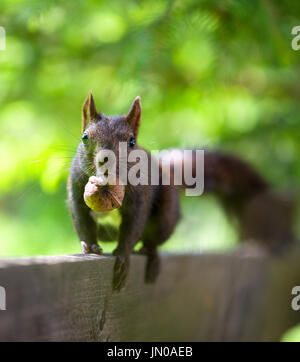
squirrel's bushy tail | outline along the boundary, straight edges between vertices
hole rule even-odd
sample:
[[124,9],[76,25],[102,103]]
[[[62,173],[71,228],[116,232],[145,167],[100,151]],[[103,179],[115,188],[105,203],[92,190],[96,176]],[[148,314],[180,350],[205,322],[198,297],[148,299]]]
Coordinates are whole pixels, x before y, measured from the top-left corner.
[[[291,197],[274,192],[271,187],[257,171],[246,162],[233,155],[217,151],[204,151],[204,194],[213,193],[221,202],[227,214],[234,216],[238,221],[239,232],[241,240],[252,240],[262,243],[271,250],[279,250],[291,243],[294,238],[292,229],[293,229],[294,203]],[[177,162],[180,162],[184,174],[184,165],[183,150],[170,162],[173,169]],[[196,160],[196,152],[194,149],[191,154],[193,158],[188,162],[192,162],[193,170],[195,176]]]

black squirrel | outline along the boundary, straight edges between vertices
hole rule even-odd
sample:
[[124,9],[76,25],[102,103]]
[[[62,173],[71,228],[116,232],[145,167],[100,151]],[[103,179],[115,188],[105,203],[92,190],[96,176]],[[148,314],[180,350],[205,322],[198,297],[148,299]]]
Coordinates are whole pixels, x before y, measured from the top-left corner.
[[[113,253],[116,257],[113,280],[113,288],[118,290],[124,287],[129,268],[130,255],[138,241],[142,240],[143,246],[139,253],[147,255],[145,275],[145,282],[154,282],[159,274],[160,266],[160,260],[157,248],[168,239],[173,232],[180,218],[179,191],[180,187],[173,185],[163,185],[160,178],[159,185],[126,185],[124,200],[119,210],[122,218],[119,230],[111,229],[108,234],[94,219],[89,208],[85,203],[83,198],[84,190],[90,176],[95,175],[97,167],[97,152],[104,148],[110,149],[119,157],[119,141],[127,142],[128,148],[128,154],[134,149],[142,149],[136,142],[141,119],[141,105],[140,96],[135,99],[127,115],[115,116],[107,116],[97,111],[92,94],[89,94],[82,107],[82,127],[83,139],[80,143],[73,161],[68,182],[68,199],[74,225],[79,238],[83,245],[84,252],[102,254],[102,250],[98,244],[98,240],[118,240],[118,245]],[[237,218],[241,240],[253,239],[271,251],[279,250],[293,239],[292,231],[292,219],[293,209],[290,200],[286,200],[273,192],[270,186],[250,165],[234,156],[217,151],[204,151],[204,193],[213,192],[218,196],[227,211]],[[195,151],[193,151],[191,161],[194,167],[195,161]],[[184,170],[183,158],[179,157],[176,162],[181,162]],[[157,162],[161,168],[161,160],[153,160]],[[148,152],[149,160],[153,157]],[[174,169],[175,161],[170,166]],[[151,174],[151,166],[148,173]],[[88,141],[90,145],[86,147]]]

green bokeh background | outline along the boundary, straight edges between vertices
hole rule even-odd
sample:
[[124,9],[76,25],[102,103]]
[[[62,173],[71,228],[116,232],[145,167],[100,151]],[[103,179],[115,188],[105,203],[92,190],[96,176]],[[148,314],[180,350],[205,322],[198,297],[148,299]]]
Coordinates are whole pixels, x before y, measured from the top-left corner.
[[[79,252],[79,246],[71,224],[66,205],[65,183],[72,156],[80,139],[81,106],[88,92],[93,91],[99,110],[108,114],[126,113],[136,94],[142,96],[143,114],[139,143],[150,149],[196,146],[229,150],[252,162],[275,186],[296,189],[300,181],[299,155],[300,93],[299,71],[300,53],[291,49],[291,28],[299,23],[300,6],[294,1],[286,1],[281,4],[268,1],[125,1],[14,1],[2,0],[0,4],[0,23],[7,31],[7,50],[0,52],[0,129],[1,133],[0,154],[0,225],[1,231],[0,256],[71,253]],[[200,199],[184,198],[183,203],[183,219],[175,234],[163,248],[171,250],[203,250],[230,249],[236,243],[236,234],[212,196]],[[105,250],[110,251],[113,245],[106,245]]]
[[[127,0],[94,1],[80,0],[49,1],[0,0],[0,25],[6,28],[6,51],[0,51],[0,257],[43,254],[77,253],[80,249],[66,206],[66,180],[72,156],[80,139],[81,106],[89,91],[93,92],[99,110],[108,114],[126,113],[136,95],[142,96],[143,112],[139,143],[150,149],[193,146],[224,149],[239,155],[252,163],[278,188],[297,190],[300,182],[300,143],[300,51],[293,51],[291,29],[300,23],[300,3],[292,0],[282,2],[252,0],[230,1],[201,0],[172,1],[150,0],[139,1]],[[186,198],[182,200],[183,218],[176,232],[163,248],[169,250],[192,251],[229,250],[236,244],[237,235],[213,197],[202,197],[202,199]],[[105,251],[112,251],[113,245],[105,244]]]

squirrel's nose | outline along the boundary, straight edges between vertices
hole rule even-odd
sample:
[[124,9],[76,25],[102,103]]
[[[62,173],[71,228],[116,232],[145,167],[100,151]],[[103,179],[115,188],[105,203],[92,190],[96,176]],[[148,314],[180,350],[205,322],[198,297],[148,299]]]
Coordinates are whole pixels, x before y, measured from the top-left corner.
[[107,161],[108,163],[108,157],[105,157],[103,161],[98,161],[98,165],[99,167],[103,166]]

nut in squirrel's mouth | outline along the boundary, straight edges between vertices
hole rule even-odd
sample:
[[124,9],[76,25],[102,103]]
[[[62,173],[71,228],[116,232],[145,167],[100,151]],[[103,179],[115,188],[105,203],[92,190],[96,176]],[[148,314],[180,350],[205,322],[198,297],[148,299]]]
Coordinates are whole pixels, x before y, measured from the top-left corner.
[[110,211],[117,208],[121,207],[124,198],[125,190],[124,185],[120,184],[118,179],[117,185],[111,185],[107,183],[107,178],[103,176],[91,176],[88,182],[85,187],[84,196],[84,200],[87,206],[91,209],[98,212]]

